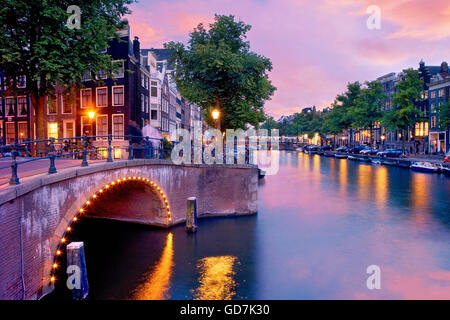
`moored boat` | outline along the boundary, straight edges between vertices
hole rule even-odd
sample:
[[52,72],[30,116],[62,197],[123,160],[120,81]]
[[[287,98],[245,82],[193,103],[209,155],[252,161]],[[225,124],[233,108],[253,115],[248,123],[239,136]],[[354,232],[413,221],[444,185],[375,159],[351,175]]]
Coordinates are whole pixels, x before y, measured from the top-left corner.
[[381,164],[382,163],[380,159],[371,159],[371,162],[374,164]]
[[394,160],[382,160],[382,164],[384,165],[393,166],[397,166],[397,162]]
[[432,173],[439,172],[440,168],[440,167],[435,164],[428,162],[414,162],[416,163],[412,164],[410,168],[415,171],[422,172]]
[[354,156],[350,155],[348,155],[347,159],[352,160],[358,160],[358,158]]
[[334,152],[332,151],[324,151],[324,156],[327,157],[334,157]]
[[335,158],[342,159],[347,159],[349,155],[345,153],[339,153],[339,152],[335,154]]

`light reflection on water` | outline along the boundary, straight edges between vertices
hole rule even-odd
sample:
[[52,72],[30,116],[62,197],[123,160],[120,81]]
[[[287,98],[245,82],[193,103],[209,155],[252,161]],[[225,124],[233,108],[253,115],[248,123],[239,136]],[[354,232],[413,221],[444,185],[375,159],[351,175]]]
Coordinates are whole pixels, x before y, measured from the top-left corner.
[[170,280],[174,263],[173,258],[174,253],[173,246],[173,234],[168,232],[165,246],[160,259],[152,270],[145,274],[141,282],[132,294],[131,299],[136,300],[165,300],[171,298],[168,292],[170,285]]
[[[280,169],[277,175],[267,176],[259,187],[259,213],[255,216],[234,218],[200,219],[198,232],[194,235],[187,234],[184,227],[180,226],[167,230],[156,230],[120,224],[104,227],[106,222],[93,222],[82,239],[86,241],[86,253],[90,286],[96,299],[152,298],[163,299],[385,299],[450,298],[450,197],[450,179],[441,175],[417,173],[403,169],[289,152],[280,152]],[[373,264],[380,266],[382,274],[381,290],[367,290],[366,285],[366,267]],[[107,238],[112,242],[107,248],[99,245]],[[94,232],[101,229],[101,235]]]
[[230,256],[221,256],[217,257],[208,257],[201,259],[197,267],[200,275],[198,280],[199,286],[194,292],[193,295],[194,299],[199,300],[230,300],[235,294],[236,281],[234,279],[235,272],[233,268],[236,261],[236,257]]

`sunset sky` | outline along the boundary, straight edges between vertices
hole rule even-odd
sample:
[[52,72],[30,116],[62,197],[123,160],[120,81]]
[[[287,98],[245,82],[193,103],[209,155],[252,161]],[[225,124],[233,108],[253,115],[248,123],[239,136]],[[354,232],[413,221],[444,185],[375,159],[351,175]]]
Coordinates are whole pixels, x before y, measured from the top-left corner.
[[[277,119],[282,115],[297,112],[303,107],[315,105],[319,107],[327,106],[337,94],[343,92],[347,82],[371,80],[390,72],[397,72],[408,67],[418,67],[419,60],[424,59],[427,65],[439,65],[443,61],[450,61],[450,1],[445,0],[178,0],[142,0],[131,6],[132,14],[128,16],[132,35],[141,38],[141,48],[160,47],[167,41],[187,41],[189,32],[200,22],[208,24],[213,20],[214,14],[231,14],[253,27],[248,36],[252,50],[271,59],[274,67],[270,77],[277,90],[272,100],[266,103],[266,112]],[[366,26],[368,5],[378,5],[381,9],[381,30],[369,30]]]

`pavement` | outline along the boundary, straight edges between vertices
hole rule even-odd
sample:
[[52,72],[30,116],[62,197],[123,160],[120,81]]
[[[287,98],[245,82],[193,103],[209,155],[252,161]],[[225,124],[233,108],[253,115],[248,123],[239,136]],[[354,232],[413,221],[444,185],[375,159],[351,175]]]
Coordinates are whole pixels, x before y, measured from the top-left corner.
[[[32,159],[33,158],[17,158],[18,166],[18,174],[19,180],[23,178],[29,177],[45,173],[47,173],[50,165],[50,159],[44,159],[36,160],[20,164],[20,162],[25,161]],[[11,176],[11,158],[7,158],[3,159],[0,159],[0,189],[8,187]],[[81,167],[81,159],[55,159],[55,166],[57,170],[72,167]],[[88,160],[88,163],[105,162],[105,160]]]

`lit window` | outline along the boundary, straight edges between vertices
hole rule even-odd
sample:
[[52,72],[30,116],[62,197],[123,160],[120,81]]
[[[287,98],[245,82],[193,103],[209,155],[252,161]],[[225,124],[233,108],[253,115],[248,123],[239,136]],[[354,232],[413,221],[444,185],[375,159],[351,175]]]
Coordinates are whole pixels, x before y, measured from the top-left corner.
[[53,138],[57,139],[58,137],[58,124],[55,122],[49,122],[48,125],[48,138]]

